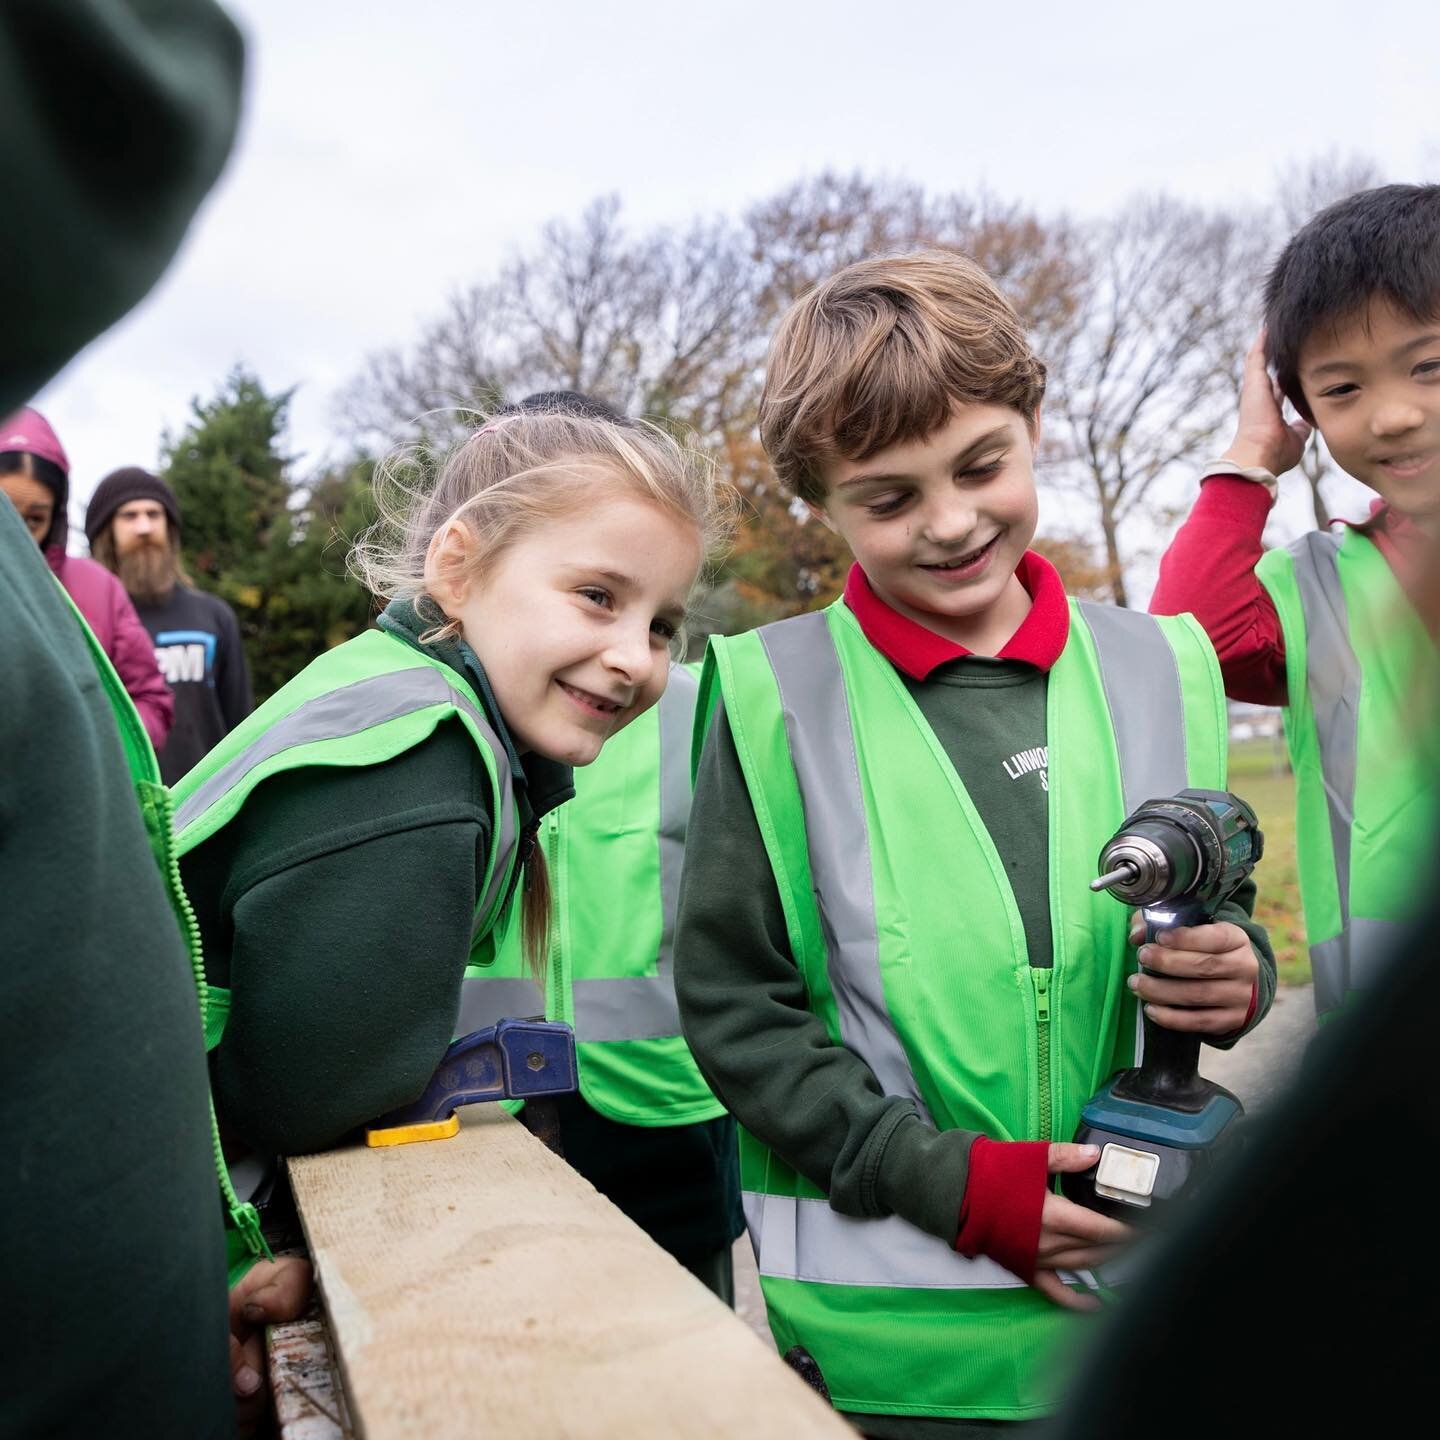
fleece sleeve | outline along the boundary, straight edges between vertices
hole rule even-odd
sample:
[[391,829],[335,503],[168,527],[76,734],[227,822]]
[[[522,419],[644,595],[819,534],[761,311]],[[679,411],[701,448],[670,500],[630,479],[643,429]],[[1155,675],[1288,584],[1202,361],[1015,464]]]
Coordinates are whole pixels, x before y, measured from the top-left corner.
[[1275,605],[1254,572],[1263,552],[1262,534],[1273,500],[1263,484],[1221,474],[1205,479],[1194,507],[1163,556],[1149,611],[1159,615],[1193,613],[1207,634],[1217,654],[1228,695],[1233,699],[1268,705],[1283,705],[1287,697],[1283,633]]
[[[453,1035],[478,888],[483,876],[491,821],[481,784],[465,782],[481,768],[472,743],[460,726],[444,726],[430,741],[386,764],[358,769],[314,767],[266,782],[228,829],[187,858],[185,876],[204,932],[227,957],[231,1008],[224,1036],[212,1059],[215,1100],[223,1123],[251,1145],[267,1153],[304,1153],[328,1147],[358,1126],[413,1098],[423,1089]],[[223,850],[203,854],[224,837]]]

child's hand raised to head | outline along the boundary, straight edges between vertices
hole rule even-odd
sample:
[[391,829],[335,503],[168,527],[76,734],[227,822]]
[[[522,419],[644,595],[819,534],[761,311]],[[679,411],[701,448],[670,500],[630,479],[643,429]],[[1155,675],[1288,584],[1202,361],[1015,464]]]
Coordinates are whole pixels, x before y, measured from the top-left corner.
[[[1148,1017],[1167,1028],[1210,1036],[1230,1036],[1243,1027],[1249,1018],[1259,974],[1259,963],[1247,933],[1234,923],[1223,922],[1161,931],[1153,943],[1141,945],[1138,956],[1143,967],[1155,974],[1134,974],[1127,982],[1143,1003]],[[1130,943],[1142,943],[1144,923],[1138,914],[1132,920]]]
[[1265,356],[1266,334],[1262,328],[1246,354],[1235,439],[1223,458],[1245,467],[1260,467],[1277,476],[1294,467],[1299,462],[1313,427],[1301,418],[1287,424],[1282,413],[1283,395],[1267,369]]

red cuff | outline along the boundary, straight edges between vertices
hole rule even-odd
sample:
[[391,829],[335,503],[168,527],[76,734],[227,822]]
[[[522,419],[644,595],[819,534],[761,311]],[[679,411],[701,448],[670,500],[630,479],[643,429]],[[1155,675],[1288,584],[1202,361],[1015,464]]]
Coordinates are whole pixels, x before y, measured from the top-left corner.
[[1048,1173],[1048,1142],[997,1142],[979,1136],[970,1149],[968,1175],[954,1248],[967,1258],[986,1255],[1028,1283],[1033,1281]]
[[1204,477],[1199,497],[1192,512],[1193,517],[1243,526],[1257,534],[1262,531],[1270,511],[1276,503],[1276,498],[1266,486],[1234,475],[1224,473]]
[[1260,982],[1256,981],[1250,988],[1250,1008],[1246,1012],[1246,1018],[1240,1022],[1240,1029],[1237,1033],[1243,1035],[1246,1031],[1246,1027],[1256,1016],[1256,1012],[1260,1007]]

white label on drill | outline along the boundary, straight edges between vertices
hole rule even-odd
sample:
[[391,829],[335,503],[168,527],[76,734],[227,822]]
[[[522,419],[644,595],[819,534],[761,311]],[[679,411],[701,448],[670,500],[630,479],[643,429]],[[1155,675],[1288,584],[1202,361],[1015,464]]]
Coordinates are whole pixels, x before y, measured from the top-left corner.
[[1094,1189],[1097,1194],[1124,1203],[1141,1207],[1149,1207],[1160,1164],[1159,1154],[1134,1149],[1110,1142],[1104,1146],[1097,1169]]

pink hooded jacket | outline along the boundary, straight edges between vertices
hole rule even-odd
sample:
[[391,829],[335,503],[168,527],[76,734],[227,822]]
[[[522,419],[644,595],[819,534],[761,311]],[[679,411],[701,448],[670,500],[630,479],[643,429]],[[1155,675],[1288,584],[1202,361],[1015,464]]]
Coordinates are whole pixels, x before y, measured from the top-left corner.
[[154,747],[158,752],[167,738],[173,718],[174,697],[156,661],[154,644],[139,618],[124,587],[116,576],[93,560],[68,554],[54,545],[45,551],[47,561],[96,635],[137,708]]
[[93,560],[67,555],[69,460],[51,426],[39,412],[26,407],[0,423],[0,452],[23,452],[49,462],[55,470],[43,480],[55,493],[54,519],[41,545],[47,561],[94,632],[138,710],[154,747],[159,751],[168,736],[174,715],[174,697],[158,666],[154,646],[120,580]]

